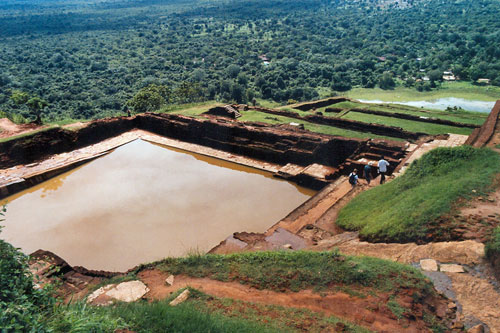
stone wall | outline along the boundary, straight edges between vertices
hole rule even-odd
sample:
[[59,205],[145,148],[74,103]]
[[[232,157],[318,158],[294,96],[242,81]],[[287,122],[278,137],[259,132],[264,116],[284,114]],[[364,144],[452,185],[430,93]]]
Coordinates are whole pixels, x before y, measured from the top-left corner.
[[474,130],[464,144],[469,145],[475,147],[481,147],[485,146],[487,142],[491,139],[499,122],[500,110],[500,100],[498,100],[494,106],[487,119],[480,128]]
[[346,97],[332,97],[328,98],[311,102],[300,103],[295,105],[290,106],[292,107],[299,110],[304,111],[325,107],[334,104],[342,102],[347,101],[350,99]]

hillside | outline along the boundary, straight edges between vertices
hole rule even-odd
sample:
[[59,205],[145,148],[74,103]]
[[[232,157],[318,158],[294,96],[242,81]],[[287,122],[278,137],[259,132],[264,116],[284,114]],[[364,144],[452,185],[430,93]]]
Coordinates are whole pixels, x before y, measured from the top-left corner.
[[194,7],[190,1],[70,1],[42,1],[7,2],[1,6],[0,45],[4,51],[0,56],[0,110],[10,114],[30,118],[28,109],[15,104],[10,97],[18,90],[48,101],[44,116],[45,120],[85,119],[124,114],[129,100],[141,89],[153,83],[167,87],[164,103],[181,103],[208,100],[250,102],[256,97],[285,104],[290,100],[303,101],[327,96],[356,87],[391,89],[394,85],[407,86],[416,91],[439,89],[444,71],[451,71],[462,80],[475,82],[478,78],[490,78],[491,84],[498,85],[498,23],[496,16],[500,9],[497,1],[444,2],[439,0],[398,2],[384,1],[379,2],[367,1],[258,1],[208,1]]

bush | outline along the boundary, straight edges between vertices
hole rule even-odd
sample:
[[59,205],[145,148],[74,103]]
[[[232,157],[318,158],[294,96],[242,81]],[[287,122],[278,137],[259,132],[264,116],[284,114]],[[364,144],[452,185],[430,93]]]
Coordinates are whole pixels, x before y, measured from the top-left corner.
[[[0,240],[0,331],[21,331],[26,330],[37,331],[44,330],[43,317],[43,312],[53,304],[53,300],[45,289],[34,289],[33,277],[29,271],[28,266],[27,257],[16,248],[3,240]],[[5,207],[0,214],[3,215]]]

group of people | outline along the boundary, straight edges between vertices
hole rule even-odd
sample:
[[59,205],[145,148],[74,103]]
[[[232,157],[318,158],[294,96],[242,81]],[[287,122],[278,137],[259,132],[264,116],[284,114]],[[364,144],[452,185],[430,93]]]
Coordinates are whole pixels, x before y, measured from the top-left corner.
[[[381,176],[380,180],[380,184],[383,184],[385,181],[385,175],[387,172],[387,168],[390,164],[386,161],[384,157],[382,156],[378,162],[377,164],[378,170],[378,172]],[[363,171],[363,176],[369,185],[372,179],[372,170],[373,162],[369,162],[364,168]],[[354,187],[358,182],[358,180],[357,169],[354,169],[349,176],[349,183]]]

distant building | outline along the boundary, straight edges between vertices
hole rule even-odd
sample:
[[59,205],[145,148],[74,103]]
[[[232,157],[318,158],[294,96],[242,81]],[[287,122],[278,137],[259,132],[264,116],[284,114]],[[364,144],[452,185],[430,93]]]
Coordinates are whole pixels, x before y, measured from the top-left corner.
[[382,62],[385,62],[386,61],[386,57],[382,56],[381,57],[377,57],[378,60]]
[[268,62],[271,60],[264,54],[260,55],[257,57],[264,62]]
[[479,78],[476,82],[480,84],[488,84],[490,83],[490,79],[484,78]]
[[442,79],[445,81],[453,81],[457,80],[457,79],[451,71],[444,71],[443,74]]
[[424,81],[430,81],[430,78],[426,76],[425,76],[421,79]]

